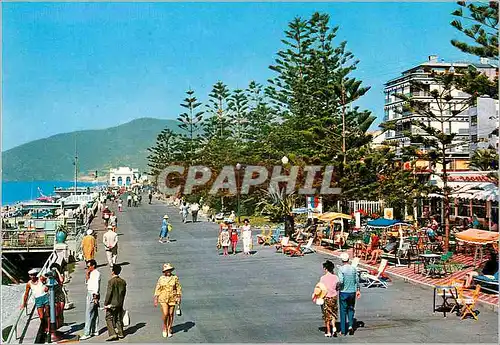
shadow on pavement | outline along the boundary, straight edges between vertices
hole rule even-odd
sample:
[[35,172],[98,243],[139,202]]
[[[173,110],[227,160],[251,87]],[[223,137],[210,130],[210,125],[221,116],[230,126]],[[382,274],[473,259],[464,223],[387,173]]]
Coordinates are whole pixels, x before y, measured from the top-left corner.
[[84,329],[85,325],[84,321],[83,323],[76,324],[72,324],[69,330],[65,332],[63,332],[63,334],[68,335],[72,335],[74,333]]
[[124,331],[124,334],[125,336],[134,334],[136,332],[141,328],[142,328],[147,324],[143,322],[139,323],[135,324],[137,325],[127,327]]
[[191,328],[195,326],[195,323],[191,321],[189,321],[182,324],[176,325],[172,327],[172,333],[174,334],[182,331],[184,332],[188,332]]
[[[355,318],[354,319],[354,325],[353,330],[355,331],[359,328],[361,328],[365,327],[365,323],[362,321],[360,321]],[[336,327],[337,332],[340,332],[340,322],[337,321],[335,324],[335,329]],[[324,326],[320,326],[319,328],[318,326],[318,330],[322,332],[326,332],[326,327]],[[346,325],[346,330],[348,327],[348,325]],[[346,322],[347,324],[347,319]]]
[[125,261],[121,263],[118,264],[121,266],[125,266],[131,264],[129,262]]

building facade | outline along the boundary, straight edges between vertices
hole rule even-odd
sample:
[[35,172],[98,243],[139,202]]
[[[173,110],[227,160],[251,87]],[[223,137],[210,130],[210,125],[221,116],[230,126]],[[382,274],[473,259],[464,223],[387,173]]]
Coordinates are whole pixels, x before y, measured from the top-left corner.
[[498,134],[499,122],[499,101],[488,97],[479,97],[476,106],[469,109],[470,133],[470,156],[472,156],[477,149],[482,149],[493,148],[498,150],[498,145],[499,139]]
[[110,169],[109,184],[111,186],[129,186],[135,183],[137,183],[140,177],[139,174],[139,170],[127,167],[120,167],[116,169]]
[[[440,85],[430,74],[435,73],[455,73],[472,66],[486,75],[490,78],[494,78],[498,73],[498,68],[483,58],[480,63],[460,62],[446,62],[441,60],[435,55],[430,55],[427,62],[422,63],[403,72],[401,76],[388,81],[385,85],[384,122],[397,120],[396,130],[388,130],[385,134],[385,140],[396,141],[402,146],[410,146],[410,139],[403,134],[406,130],[415,135],[419,134],[426,135],[421,129],[411,124],[412,120],[428,121],[431,126],[447,133],[457,133],[453,146],[447,154],[450,159],[449,169],[467,169],[469,160],[470,144],[470,120],[469,111],[458,111],[469,97],[468,94],[459,90],[453,90],[451,95],[453,108],[442,111],[439,110],[438,104],[431,95],[432,90],[442,90]],[[396,96],[402,94],[418,101],[429,104],[428,109],[438,116],[449,117],[449,121],[444,121],[444,125],[439,121],[431,121],[418,114],[403,111],[404,101]],[[419,83],[419,88],[414,86]]]

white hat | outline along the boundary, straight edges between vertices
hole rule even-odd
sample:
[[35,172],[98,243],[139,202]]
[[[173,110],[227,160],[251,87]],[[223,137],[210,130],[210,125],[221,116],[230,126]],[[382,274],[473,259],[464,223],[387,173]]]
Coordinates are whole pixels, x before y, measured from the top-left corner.
[[169,219],[169,216],[168,215],[164,215],[163,219],[164,218],[165,219]]
[[174,270],[174,267],[169,263],[165,263],[164,265],[163,263],[162,272],[164,272],[170,270]]
[[113,226],[112,225],[108,225],[107,228],[108,229],[113,229]]
[[345,252],[344,252],[340,254],[340,258],[342,261],[343,262],[348,262],[349,260],[349,254]]
[[109,208],[106,204],[105,208]]
[[87,235],[92,235],[93,231],[92,229],[89,229],[86,231]]
[[38,268],[34,268],[29,271],[28,272],[29,275],[35,275],[39,273],[40,271],[40,269]]

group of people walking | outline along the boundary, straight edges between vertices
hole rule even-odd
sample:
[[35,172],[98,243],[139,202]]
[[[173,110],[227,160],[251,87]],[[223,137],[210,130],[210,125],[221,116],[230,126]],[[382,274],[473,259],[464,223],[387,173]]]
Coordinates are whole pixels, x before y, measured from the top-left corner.
[[[356,299],[361,298],[359,279],[356,268],[349,264],[349,255],[343,252],[340,256],[342,264],[336,271],[334,264],[328,259],[323,265],[324,274],[316,285],[312,296],[313,302],[321,306],[323,317],[325,324],[325,337],[336,337],[339,335],[354,335],[354,316]],[[340,320],[340,333],[336,327],[336,321]]]
[[240,234],[243,242],[243,253],[247,255],[251,254],[251,251],[253,244],[251,229],[250,224],[248,219],[244,219],[244,225],[240,228],[241,233],[239,234],[237,228],[232,226],[232,223],[227,221],[221,224],[220,227],[217,243],[217,250],[222,248],[224,257],[228,255],[228,250],[230,246],[232,250],[231,254],[236,255],[237,251],[236,251],[239,238]]

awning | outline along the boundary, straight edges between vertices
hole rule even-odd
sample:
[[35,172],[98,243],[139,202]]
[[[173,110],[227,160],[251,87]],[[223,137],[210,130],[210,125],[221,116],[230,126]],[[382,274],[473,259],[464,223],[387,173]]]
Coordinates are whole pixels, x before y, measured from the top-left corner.
[[498,242],[499,237],[499,233],[476,229],[469,229],[462,232],[456,234],[455,236],[458,240],[469,243],[478,244],[487,244],[491,243]]
[[352,218],[352,216],[346,214],[333,212],[328,212],[319,216],[318,219],[324,221],[328,221],[336,219],[344,219],[351,220]]
[[379,219],[372,220],[367,222],[367,225],[371,227],[389,227],[401,222],[402,221],[382,218],[377,218]]

